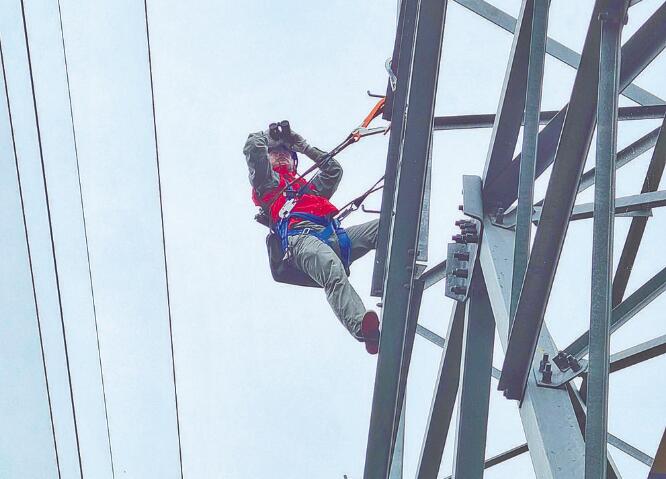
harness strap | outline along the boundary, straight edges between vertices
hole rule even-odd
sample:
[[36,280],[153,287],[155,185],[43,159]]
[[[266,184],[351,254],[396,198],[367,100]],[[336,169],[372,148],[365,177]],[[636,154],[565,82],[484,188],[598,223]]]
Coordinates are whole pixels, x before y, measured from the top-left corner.
[[[338,244],[340,249],[341,259],[346,270],[348,271],[351,257],[351,241],[348,235],[337,219],[333,218],[329,218],[298,212],[293,212],[285,218],[279,221],[276,231],[281,240],[282,249],[286,253],[288,246],[288,237],[293,236],[307,234],[314,236],[330,246],[332,233],[335,233],[338,239]],[[302,219],[324,227],[324,230],[319,231],[309,228],[297,228],[289,229],[290,220],[295,218]]]

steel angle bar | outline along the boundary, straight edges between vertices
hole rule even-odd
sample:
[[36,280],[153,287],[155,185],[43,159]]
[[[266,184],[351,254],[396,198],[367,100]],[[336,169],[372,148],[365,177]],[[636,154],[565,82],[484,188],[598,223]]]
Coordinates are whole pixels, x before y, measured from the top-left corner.
[[[617,306],[613,308],[610,323],[610,330],[611,334],[616,331],[666,290],[666,268],[663,269],[640,287]],[[589,331],[579,337],[565,349],[566,352],[580,359],[588,353],[589,343]]]
[[[435,117],[434,122],[434,131],[441,131],[468,129],[492,128],[496,118],[496,114],[472,114],[468,115],[455,115]],[[640,106],[620,107],[619,112],[619,120],[622,121],[651,119],[662,119],[666,113],[666,105],[650,105],[648,106]],[[557,115],[558,111],[550,110],[545,111],[541,111],[539,115],[539,125],[545,125]]]
[[[402,363],[400,367],[398,390],[397,394],[399,398],[403,398],[396,411],[396,415],[394,419],[395,428],[401,420],[402,415],[402,408],[405,402],[404,398],[406,389],[407,379],[407,373],[409,369],[418,322],[422,298],[424,290],[424,281],[421,279],[415,279],[413,284],[409,302],[409,306],[405,328],[404,341],[402,353]],[[397,432],[398,431],[394,431],[394,436]]]
[[587,378],[587,418],[585,432],[585,466],[586,478],[591,479],[607,477],[607,457],[609,369],[610,347],[610,322],[612,306],[612,259],[615,212],[615,164],[617,142],[620,48],[621,36],[629,0],[610,0],[600,16],[601,30],[597,111],[596,171],[595,178],[592,258],[589,362]]
[[[394,41],[394,45],[391,57],[387,62],[387,70],[390,66],[391,71],[394,75],[397,70],[401,49],[408,51],[410,56],[413,45],[413,40],[414,26],[416,7],[414,3],[407,1],[399,1],[398,19]],[[397,89],[397,84],[392,83],[392,76],[388,77],[384,109],[382,118],[390,121],[392,116],[395,92]],[[407,43],[403,45],[403,37]]]
[[443,338],[427,328],[424,327],[417,323],[416,331],[416,335],[417,334],[425,339],[438,346],[444,349],[447,340]]
[[[417,323],[416,333],[423,338],[436,345],[444,349],[446,343],[446,339],[440,336],[428,329],[418,324]],[[498,380],[501,375],[501,371],[495,367],[492,367],[491,374],[493,378]]]
[[408,371],[401,371],[403,347],[411,338],[405,338],[405,324],[409,310],[420,218],[427,164],[428,149],[432,136],[433,117],[447,2],[440,0],[420,0],[411,73],[409,81],[408,107],[404,122],[404,137],[399,153],[394,218],[388,241],[389,249],[386,266],[387,273],[383,297],[382,331],[374,389],[364,473],[364,479],[386,479],[389,469],[396,425],[395,421],[396,411],[403,402],[399,394],[399,384],[402,377],[406,378]]
[[659,479],[666,474],[666,429],[665,429],[655,455],[655,459],[647,479]]
[[461,479],[482,479],[484,469],[492,362],[495,326],[492,310],[481,271],[474,274],[466,313],[463,340],[462,378],[459,390],[459,406],[453,469],[453,477]]
[[[623,299],[630,276],[647,223],[647,218],[634,218],[628,231],[613,282],[613,293],[612,298],[614,306],[620,303]],[[663,175],[666,159],[666,118],[665,118],[661,128],[642,188],[640,193],[646,193],[656,191],[659,187]]]
[[513,276],[510,314],[513,319],[523,281],[529,255],[531,236],[536,156],[537,150],[539,127],[539,115],[541,102],[545,57],[545,48],[550,0],[534,0],[530,48],[529,52],[527,86],[524,120],[525,124],[523,136],[522,158],[519,171],[518,200],[516,212],[516,231],[513,262]]
[[[618,152],[615,164],[616,170],[624,166],[635,159],[655,146],[662,127],[658,127]],[[594,183],[595,168],[594,167],[584,173],[581,179],[578,189],[579,194],[593,185]]]
[[465,314],[465,303],[455,302],[449,323],[446,343],[444,347],[440,364],[437,382],[435,388],[416,475],[417,479],[436,479],[439,469],[450,425],[459,384]]
[[[584,397],[583,393],[576,388],[572,382],[566,384],[565,388],[571,399],[572,404],[576,413],[580,429],[584,434],[587,420],[587,407],[583,398]],[[621,479],[620,473],[609,451],[607,453],[606,459],[607,465],[607,475],[603,476],[606,479]]]
[[484,183],[494,177],[511,163],[522,121],[525,104],[525,90],[527,83],[534,0],[522,0],[517,29],[513,40],[492,133],[483,175]]
[[[581,459],[584,452],[584,442],[570,398],[565,390],[537,387],[535,375],[530,375],[527,382],[526,392],[519,411],[530,452],[532,463],[536,473],[536,477],[554,479],[582,479],[584,471]],[[487,215],[484,219],[484,236],[480,249],[480,261],[501,344],[505,352],[508,344],[510,291],[512,271],[511,263],[514,232],[495,226]],[[559,352],[545,324],[541,331],[537,345],[539,352],[548,354],[552,357]],[[557,419],[543,421],[545,418],[553,418],[553,411],[557,411]],[[532,365],[538,367],[538,358]]]
[[[590,141],[595,122],[596,89],[595,87],[583,103],[584,108],[575,103],[576,111],[567,113],[569,105],[563,108],[540,132],[536,177],[540,176],[554,161],[579,155],[586,156]],[[624,90],[666,46],[666,29],[662,28],[666,20],[666,4],[663,4],[635,33],[622,47],[622,62],[620,70],[620,91]],[[507,169],[500,173],[496,179],[484,186],[486,196],[493,204],[506,207],[515,201],[520,155],[518,155]],[[590,58],[590,49],[585,46],[571,99],[574,100],[578,79],[592,76],[596,78],[596,72],[592,75],[589,70]],[[562,141],[570,136],[579,137],[575,144],[581,144],[579,148],[563,147]],[[598,27],[588,31],[587,45],[589,40],[598,45],[599,32]],[[596,25],[598,14],[598,0],[593,13],[591,26]],[[570,128],[563,128],[565,115]],[[581,73],[581,68],[587,63],[587,72]],[[598,64],[598,58],[593,54],[594,66]],[[578,128],[572,136],[572,125]]]
[[[520,455],[528,451],[528,447],[526,443],[521,445],[513,448],[505,452],[492,457],[486,460],[484,464],[484,470],[507,461]],[[454,476],[448,476],[443,479],[452,479]]]
[[[498,26],[508,32],[513,34],[517,23],[517,19],[505,12],[484,0],[453,0],[457,3]],[[551,38],[547,38],[546,52],[550,55],[571,67],[577,69],[581,58],[579,54],[562,44]],[[648,105],[665,104],[664,100],[649,92],[633,84],[629,84],[623,92],[624,96],[641,105]]]
[[397,78],[396,89],[391,96],[392,102],[390,107],[386,105],[385,110],[391,110],[391,128],[386,162],[384,186],[382,196],[378,235],[371,286],[371,296],[382,297],[386,273],[386,265],[390,232],[393,226],[394,214],[395,191],[397,187],[398,160],[404,136],[404,118],[408,101],[407,94],[411,75],[417,13],[420,0],[402,0],[401,5],[400,21],[396,39],[392,65]]
[[389,475],[389,479],[401,479],[403,478],[405,431],[405,406],[406,398],[403,402],[402,413],[400,416],[396,442],[393,453]]
[[446,260],[445,260],[430,268],[423,272],[420,278],[424,280],[425,284],[425,290],[436,284],[442,280],[446,278]]
[[653,339],[611,355],[610,360],[610,372],[613,373],[635,365],[662,355],[666,353],[666,335],[661,336]]
[[618,437],[610,433],[609,432],[607,440],[608,444],[612,445],[623,452],[642,463],[648,466],[652,466],[654,459],[637,448],[624,441]]
[[[557,149],[558,160],[554,164],[544,201],[540,224],[536,233],[512,327],[510,340],[506,352],[499,387],[509,399],[522,399],[525,386],[533,358],[546,307],[567,229],[569,220],[593,131],[598,83],[600,30],[598,26],[598,16],[606,0],[597,0],[594,8],[583,51],[581,63],[576,76],[569,106],[563,126],[562,138]],[[543,133],[552,122],[540,133],[539,148],[543,145]]]
[[432,172],[432,150],[433,146],[431,141],[429,146],[427,162],[427,166],[425,183],[422,202],[421,215],[417,245],[417,261],[424,262],[428,261],[429,222],[430,218],[430,204],[431,194]]
[[[615,202],[615,215],[625,214],[631,212],[644,211],[659,207],[666,206],[666,190],[664,190],[617,198]],[[595,206],[594,203],[583,203],[585,204],[576,205],[573,210],[570,219],[571,221],[592,218]],[[531,219],[535,222],[539,222],[541,217],[541,210],[537,207]]]

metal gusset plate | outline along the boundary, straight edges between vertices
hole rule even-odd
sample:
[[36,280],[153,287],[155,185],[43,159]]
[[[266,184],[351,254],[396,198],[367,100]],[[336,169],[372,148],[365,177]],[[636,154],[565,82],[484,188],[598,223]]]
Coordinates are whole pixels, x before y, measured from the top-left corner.
[[446,284],[446,296],[461,302],[467,299],[478,251],[478,246],[481,234],[483,213],[481,190],[482,185],[481,178],[477,176],[465,175],[463,179],[463,205],[459,208],[470,218],[456,221],[456,226],[460,227],[460,233],[452,237],[454,243],[449,243],[447,249]]
[[588,366],[588,361],[583,359],[579,360],[563,352],[561,352],[551,360],[548,356],[548,354],[544,354],[539,366],[532,369],[538,386],[548,388],[558,388],[562,386],[578,376],[587,372]]

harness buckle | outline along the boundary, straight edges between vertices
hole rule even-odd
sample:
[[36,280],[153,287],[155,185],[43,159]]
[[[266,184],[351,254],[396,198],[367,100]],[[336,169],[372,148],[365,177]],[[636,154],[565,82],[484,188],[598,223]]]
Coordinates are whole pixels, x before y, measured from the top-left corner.
[[291,198],[286,201],[280,210],[278,214],[279,217],[283,219],[286,218],[290,214],[296,203],[296,199],[295,198]]

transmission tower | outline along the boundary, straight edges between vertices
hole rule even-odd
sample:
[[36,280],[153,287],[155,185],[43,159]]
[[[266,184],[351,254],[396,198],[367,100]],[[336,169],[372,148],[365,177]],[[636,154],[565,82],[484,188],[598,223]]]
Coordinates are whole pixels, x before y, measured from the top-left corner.
[[[378,246],[372,282],[372,295],[383,297],[382,331],[366,454],[364,479],[402,478],[402,442],[404,438],[404,397],[415,335],[420,334],[444,348],[416,474],[417,479],[441,477],[439,469],[456,402],[459,406],[452,478],[467,479],[482,478],[484,470],[528,451],[537,477],[559,479],[621,477],[606,447],[609,443],[650,466],[654,459],[608,432],[608,375],[666,353],[666,335],[610,355],[610,336],[666,290],[666,267],[628,296],[625,292],[651,210],[666,204],[666,191],[658,190],[666,159],[666,128],[659,128],[617,152],[617,121],[638,118],[664,119],[665,101],[631,83],[666,47],[666,3],[662,6],[621,46],[621,34],[635,0],[596,0],[581,54],[547,37],[550,0],[522,0],[518,19],[482,0],[454,1],[514,35],[496,115],[435,117],[435,103],[447,6],[447,0],[402,0],[393,54],[387,65],[390,74],[385,115],[392,123],[388,151]],[[448,247],[447,261],[425,269],[427,245],[433,131],[493,126],[484,169],[463,177],[461,232]],[[570,222],[587,219],[593,221],[590,330],[564,348],[556,344],[543,320]],[[490,459],[485,458],[491,376],[496,378],[506,398],[517,402],[527,443]],[[577,69],[569,103],[559,111],[540,111],[546,53]],[[447,295],[455,300],[445,340],[417,324],[423,291],[444,280]],[[615,198],[615,170],[654,147],[641,193]],[[633,216],[616,272],[612,274],[613,230],[615,215]],[[535,203],[534,181],[550,169],[546,197]],[[495,333],[506,355],[501,370],[492,367]],[[596,167],[584,170],[596,126]],[[593,203],[576,203],[578,194],[594,185]],[[639,104],[635,107],[617,108],[620,94]],[[513,157],[522,126],[522,153]]]

